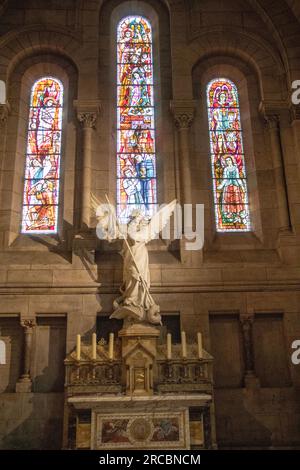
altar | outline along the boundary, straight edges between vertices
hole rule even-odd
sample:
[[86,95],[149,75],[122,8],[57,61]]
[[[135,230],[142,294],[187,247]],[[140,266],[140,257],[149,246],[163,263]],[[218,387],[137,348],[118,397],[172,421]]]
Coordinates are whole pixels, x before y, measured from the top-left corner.
[[65,359],[66,371],[65,419],[64,447],[74,449],[154,449],[167,449],[172,450],[187,449],[206,449],[215,448],[215,434],[212,371],[212,357],[204,350],[199,348],[199,343],[188,344],[183,331],[181,344],[173,345],[169,334],[167,344],[158,344],[158,327],[136,324],[119,331],[117,339],[111,334],[109,344],[95,343],[95,336],[89,345],[78,343],[76,349]]

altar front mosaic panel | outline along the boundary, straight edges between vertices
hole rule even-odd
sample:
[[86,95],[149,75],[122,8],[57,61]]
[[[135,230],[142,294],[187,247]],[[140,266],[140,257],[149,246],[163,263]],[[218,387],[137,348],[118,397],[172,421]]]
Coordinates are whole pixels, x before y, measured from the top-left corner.
[[106,414],[95,412],[92,421],[92,426],[94,431],[92,439],[94,449],[148,449],[189,449],[189,428],[188,413],[185,409],[173,413],[165,412],[160,412],[154,413],[146,412]]

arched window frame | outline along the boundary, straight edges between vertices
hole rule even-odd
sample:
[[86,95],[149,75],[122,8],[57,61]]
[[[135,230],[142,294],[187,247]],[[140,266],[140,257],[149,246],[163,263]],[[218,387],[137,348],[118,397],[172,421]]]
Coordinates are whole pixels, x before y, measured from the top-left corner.
[[6,102],[6,85],[4,81],[2,80],[0,80],[0,105],[4,105]]
[[[64,87],[60,79],[51,75],[45,75],[36,80],[31,88],[27,132],[24,187],[23,194],[22,219],[21,234],[58,234],[58,223],[61,161],[62,149],[63,116],[64,94]],[[46,86],[44,90],[46,96],[38,95],[38,86],[45,81],[50,83],[47,90]],[[40,222],[33,224],[42,214],[42,221],[50,220],[49,224]],[[36,100],[42,97],[44,106],[36,106]],[[50,104],[45,112],[45,100]],[[40,147],[36,152],[31,152],[34,147]],[[40,124],[43,119],[45,127]],[[50,106],[56,100],[56,105]],[[44,108],[44,116],[41,112]],[[31,221],[31,227],[27,224]]]
[[[234,82],[227,78],[213,78],[206,86],[207,107],[209,131],[210,157],[211,161],[215,220],[217,232],[251,232],[251,227],[247,180],[241,114],[240,109],[238,88]],[[225,102],[220,104],[221,95],[225,97]]]
[[6,351],[6,345],[5,341],[0,339],[0,365],[5,365],[7,364]]

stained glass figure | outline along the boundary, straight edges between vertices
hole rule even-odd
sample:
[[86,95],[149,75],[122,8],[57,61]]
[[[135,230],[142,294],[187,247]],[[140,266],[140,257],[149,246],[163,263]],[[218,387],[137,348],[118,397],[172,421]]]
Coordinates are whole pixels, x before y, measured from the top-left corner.
[[117,133],[118,137],[117,148],[117,209],[118,217],[121,223],[127,223],[133,210],[138,209],[147,217],[151,217],[155,211],[157,202],[156,189],[155,129],[154,122],[153,68],[152,57],[152,35],[151,26],[145,18],[138,16],[130,16],[125,18],[119,23],[117,37],[117,75],[118,91],[117,95],[118,105],[117,122],[118,128]]
[[57,233],[59,191],[62,121],[63,93],[63,84],[55,78],[49,77],[40,78],[33,86],[31,91],[27,143],[24,192],[23,200],[22,233]]
[[238,92],[236,85],[231,80],[219,78],[211,81],[207,87],[207,99],[212,169],[216,223],[217,231],[223,232],[244,231],[250,231],[250,223],[246,173],[239,103]]

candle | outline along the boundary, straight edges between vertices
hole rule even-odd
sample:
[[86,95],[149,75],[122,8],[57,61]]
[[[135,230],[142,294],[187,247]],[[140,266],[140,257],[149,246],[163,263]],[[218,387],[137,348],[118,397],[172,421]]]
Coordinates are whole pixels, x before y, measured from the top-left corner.
[[79,334],[77,335],[76,346],[76,357],[77,361],[80,361],[81,357],[81,335]]
[[186,334],[183,330],[181,333],[181,339],[182,353],[182,357],[184,360],[187,356],[187,351],[186,338]]
[[168,333],[167,336],[167,358],[169,361],[172,357],[172,337],[170,333]]
[[114,350],[114,333],[110,333],[109,336],[109,359],[112,360],[113,360]]
[[95,360],[96,360],[97,354],[97,337],[96,333],[93,333],[92,336],[92,359]]
[[198,349],[198,358],[201,359],[203,358],[203,354],[202,341],[202,335],[199,331],[197,335]]

